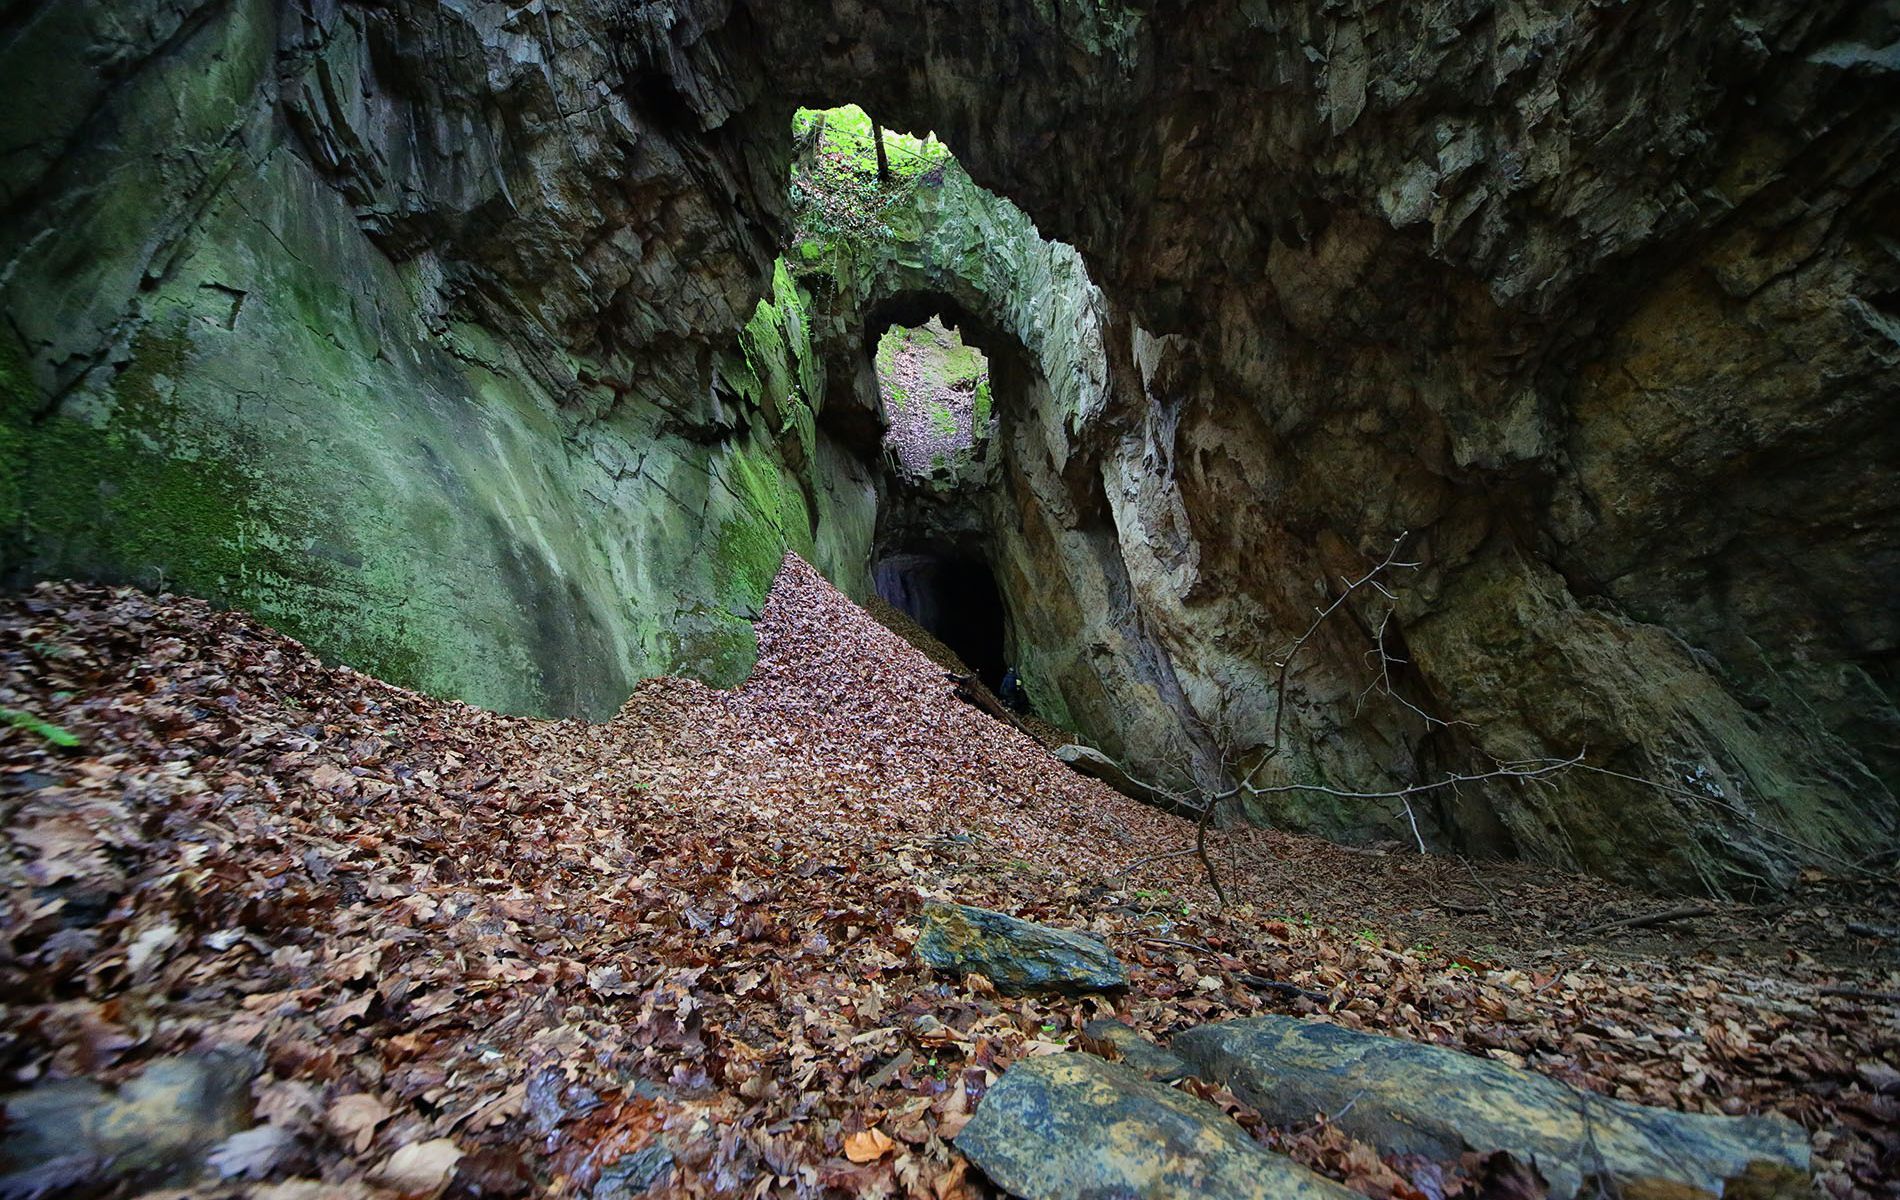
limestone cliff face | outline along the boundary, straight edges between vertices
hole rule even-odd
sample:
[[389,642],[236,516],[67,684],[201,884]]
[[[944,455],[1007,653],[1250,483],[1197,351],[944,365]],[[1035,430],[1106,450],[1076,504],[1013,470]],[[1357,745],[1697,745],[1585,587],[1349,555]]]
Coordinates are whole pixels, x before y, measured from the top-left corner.
[[[1216,3],[1176,8],[1061,0],[782,6],[715,0],[550,5],[39,0],[0,15],[0,298],[6,310],[0,491],[9,578],[74,572],[179,586],[251,608],[328,653],[400,680],[504,708],[601,714],[642,674],[680,668],[729,679],[747,663],[747,616],[780,549],[799,548],[860,591],[884,488],[863,452],[862,366],[828,325],[811,347],[795,280],[775,277],[793,102],[858,99],[891,125],[940,131],[975,178],[1072,245],[1101,292],[1010,281],[944,242],[934,279],[888,277],[866,306],[942,291],[1019,348],[1021,385],[983,514],[1029,664],[1077,723],[1151,773],[1245,761],[1282,703],[1293,732],[1278,778],[1375,791],[1490,759],[1575,753],[1674,790],[1576,774],[1547,789],[1473,788],[1425,815],[1435,837],[1667,883],[1734,887],[1889,844],[1896,831],[1894,392],[1899,381],[1896,15],[1884,5],[1452,1],[1438,6]],[[1273,663],[1337,577],[1360,570],[1403,530],[1418,561],[1388,632],[1404,650],[1403,706],[1364,707],[1364,631],[1333,629],[1278,698]],[[1353,833],[1400,819],[1364,802],[1305,801],[1257,815]]]

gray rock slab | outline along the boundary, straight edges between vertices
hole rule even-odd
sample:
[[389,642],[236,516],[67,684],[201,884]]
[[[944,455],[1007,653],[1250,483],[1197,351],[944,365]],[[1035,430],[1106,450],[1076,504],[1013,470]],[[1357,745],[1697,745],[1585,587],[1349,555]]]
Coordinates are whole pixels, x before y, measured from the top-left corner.
[[956,1146],[1001,1189],[1025,1200],[1079,1200],[1084,1197],[1121,1197],[1154,1200],[1348,1200],[1356,1194],[1257,1144],[1220,1110],[1121,1066],[1087,1054],[1060,1054],[1024,1060],[1011,1067],[981,1101],[973,1118],[955,1139]]
[[1505,1150],[1536,1165],[1559,1200],[1574,1196],[1585,1177],[1675,1181],[1721,1195],[1723,1183],[1759,1161],[1806,1171],[1809,1152],[1807,1135],[1798,1125],[1779,1117],[1720,1117],[1651,1108],[1588,1093],[1535,1073],[1441,1047],[1351,1031],[1330,1024],[1271,1016],[1205,1025],[1177,1034],[1168,1045],[1204,1078],[1225,1084],[1275,1124],[1305,1123],[1317,1113],[1332,1114],[1340,1129],[1386,1153],[1415,1153],[1445,1160],[1468,1150]]
[[1082,993],[1120,988],[1127,984],[1126,970],[1106,945],[1092,937],[1031,922],[994,911],[958,904],[926,903],[916,952],[931,968],[963,975],[980,972],[1006,994],[1019,995],[1040,992]]

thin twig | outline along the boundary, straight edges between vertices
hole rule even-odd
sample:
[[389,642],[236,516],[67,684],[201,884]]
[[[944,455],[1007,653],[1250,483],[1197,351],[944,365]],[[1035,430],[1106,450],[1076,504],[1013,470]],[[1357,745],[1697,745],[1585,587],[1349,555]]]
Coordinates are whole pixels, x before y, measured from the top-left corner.
[[1472,864],[1469,858],[1459,854],[1458,859],[1472,879],[1487,896],[1490,907],[1494,909],[1500,907],[1500,901],[1498,895],[1480,875]]
[[1350,1112],[1359,1099],[1365,1094],[1364,1089],[1360,1089],[1339,1109],[1330,1115],[1322,1113],[1319,1120],[1313,1124],[1297,1132],[1292,1136],[1299,1137],[1310,1135],[1328,1124],[1336,1121]]
[[1900,992],[1888,992],[1841,986],[1823,986],[1815,989],[1815,994],[1822,996],[1867,1000],[1900,1005]]
[[1401,801],[1415,839],[1419,853],[1423,855],[1427,853],[1427,849],[1420,832],[1415,814],[1408,797],[1401,797]]
[[1580,766],[1583,755],[1582,751],[1568,759],[1529,760],[1525,762],[1502,765],[1495,770],[1474,774],[1449,773],[1439,780],[1386,791],[1364,792],[1339,789],[1320,784],[1290,783],[1260,787],[1248,786],[1243,789],[1250,795],[1259,796],[1297,792],[1311,792],[1347,799],[1404,799],[1435,790],[1471,783],[1507,778],[1530,780],[1538,779]]
[[1329,1002],[1332,998],[1329,994],[1307,989],[1288,982],[1274,980],[1249,973],[1239,973],[1234,977],[1240,982],[1257,989],[1278,991],[1299,996],[1323,1004]]
[[1196,852],[1192,846],[1137,858],[1108,876],[1111,880],[1125,877],[1138,867],[1156,862],[1189,855]]
[[1704,906],[1686,906],[1602,923],[1576,930],[1571,936],[1576,937],[1617,929],[1638,929],[1683,920],[1695,919],[1718,915],[1718,910]]
[[1395,568],[1413,569],[1421,563],[1397,561],[1398,551],[1409,531],[1397,536],[1385,558],[1357,580],[1345,581],[1343,590],[1325,608],[1320,610],[1312,623],[1290,646],[1280,663],[1276,686],[1275,718],[1268,753],[1277,753],[1281,744],[1287,684],[1292,663],[1299,652],[1321,627],[1354,593],[1371,582],[1383,571]]

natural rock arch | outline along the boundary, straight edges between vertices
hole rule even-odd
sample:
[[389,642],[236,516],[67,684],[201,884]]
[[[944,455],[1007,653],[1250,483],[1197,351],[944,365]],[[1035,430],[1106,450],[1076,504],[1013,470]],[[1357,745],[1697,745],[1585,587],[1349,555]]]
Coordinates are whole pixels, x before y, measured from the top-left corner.
[[[1442,755],[1592,753],[1677,795],[1591,776],[1544,796],[1501,787],[1466,797],[1447,831],[1501,830],[1518,851],[1657,882],[1749,887],[1807,857],[1877,850],[1893,837],[1896,526],[1892,505],[1895,256],[1889,15],[1862,5],[1761,0],[1739,15],[1678,0],[1631,10],[1558,0],[1413,11],[1222,3],[1160,13],[1088,3],[832,6],[574,4],[530,28],[416,0],[294,8],[268,0],[195,8],[32,5],[13,13],[2,101],[39,116],[4,188],[4,571],[160,581],[252,608],[331,654],[416,685],[515,710],[604,713],[641,673],[742,671],[764,571],[792,545],[859,590],[876,486],[854,467],[796,308],[768,278],[784,214],[791,102],[849,92],[888,122],[941,131],[973,173],[1079,249],[1108,295],[1097,325],[1107,376],[1049,374],[1051,424],[1021,426],[1011,453],[1040,511],[1024,555],[1062,563],[1117,628],[1069,628],[1068,692],[1122,730],[1126,758],[1158,764],[1179,742],[1142,743],[1134,711],[1255,730],[1283,702],[1299,736],[1288,777],[1358,784],[1415,779]],[[1404,528],[1423,564],[1400,614],[1422,698],[1475,730],[1462,745],[1353,716],[1355,647],[1321,646],[1286,698],[1271,688],[1272,651],[1305,621],[1316,587]],[[746,363],[726,348],[767,291],[774,305]],[[1345,809],[1261,814],[1336,828],[1377,817]]]
[[[1351,570],[1380,538],[1409,529],[1426,567],[1401,616],[1427,699],[1476,730],[1464,748],[1506,757],[1579,749],[1679,789],[1675,800],[1598,776],[1546,797],[1501,792],[1462,800],[1455,824],[1495,830],[1520,849],[1619,872],[1749,887],[1798,856],[1891,839],[1897,715],[1890,654],[1900,635],[1884,595],[1900,569],[1880,462],[1900,451],[1878,413],[1897,386],[1890,301],[1900,266],[1881,240],[1895,173],[1861,168],[1892,161],[1891,102],[1872,48],[1892,41],[1891,20],[1852,5],[1759,4],[1738,24],[1673,3],[1635,14],[1567,3],[1470,5],[1430,39],[1409,14],[1219,6],[1166,15],[1058,4],[1037,19],[996,4],[936,22],[916,5],[879,6],[841,40],[806,44],[824,18],[779,29],[777,46],[822,88],[838,74],[874,112],[945,135],[972,173],[1079,247],[1112,299],[1109,325],[1140,362],[1146,396],[1106,422],[1126,432],[1096,457],[1145,628],[1165,647],[1193,708],[1210,714],[1224,691],[1255,729],[1275,704],[1262,653],[1222,650],[1223,632],[1264,627],[1261,645],[1283,644],[1303,623],[1315,582]],[[1423,770],[1421,730],[1381,744],[1350,724],[1347,663],[1338,655],[1287,698],[1309,746],[1357,743],[1383,764],[1318,756],[1293,774],[1332,779]],[[1843,515],[1824,532],[1778,515],[1789,510]]]

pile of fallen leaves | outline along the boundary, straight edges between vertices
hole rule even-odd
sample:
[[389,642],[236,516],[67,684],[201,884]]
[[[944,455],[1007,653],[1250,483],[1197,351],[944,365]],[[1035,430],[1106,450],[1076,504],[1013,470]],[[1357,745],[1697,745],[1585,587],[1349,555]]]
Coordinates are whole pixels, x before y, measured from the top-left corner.
[[[1835,1194],[1892,1195],[1900,1168],[1897,977],[1878,929],[1851,970],[1791,943],[1613,959],[1584,946],[1423,949],[1394,934],[1416,889],[1380,884],[1399,860],[1261,832],[1222,834],[1237,903],[1217,911],[1178,821],[1071,773],[1028,738],[956,699],[944,671],[789,557],[760,624],[761,662],[750,682],[729,693],[674,679],[643,683],[616,719],[601,726],[505,717],[398,689],[317,659],[247,618],[183,599],[79,585],[45,585],[0,613],[0,707],[26,716],[0,730],[2,1090],[66,1076],[122,1081],[159,1056],[237,1046],[258,1054],[254,1112],[269,1133],[215,1159],[233,1189],[268,1181],[287,1199],[323,1180],[340,1194],[623,1194],[650,1180],[672,1195],[969,1195],[987,1192],[950,1142],[989,1087],[1020,1056],[1071,1051],[1086,1020],[1113,1014],[1157,1038],[1197,1022],[1278,1010],[1460,1047],[1631,1099],[1705,1112],[1782,1111],[1811,1128],[1822,1183]],[[911,952],[923,899],[949,898],[1097,934],[1131,967],[1126,994],[1081,1000],[1010,998],[924,969]],[[1257,1135],[1374,1197],[1444,1196],[1457,1167],[1382,1161],[1316,1117],[1311,1127]],[[1636,912],[1652,901],[1515,867],[1466,883],[1532,913],[1575,887]],[[1292,860],[1337,877],[1336,901],[1283,886]]]

